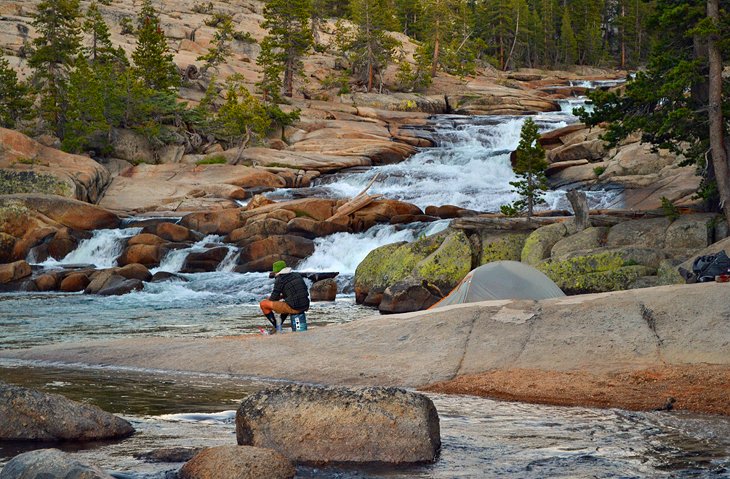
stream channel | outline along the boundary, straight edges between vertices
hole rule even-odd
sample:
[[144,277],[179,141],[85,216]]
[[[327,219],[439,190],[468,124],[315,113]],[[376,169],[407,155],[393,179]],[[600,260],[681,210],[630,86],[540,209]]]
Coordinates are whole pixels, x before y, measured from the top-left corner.
[[[730,419],[686,413],[638,412],[530,405],[470,397],[429,394],[439,411],[443,448],[436,464],[401,468],[323,468],[299,467],[297,477],[351,478],[390,477],[457,478],[468,477],[537,478],[730,477]],[[0,443],[0,466],[20,452],[41,447],[57,447],[76,452],[80,460],[98,465],[120,478],[171,478],[181,464],[154,464],[135,459],[135,455],[160,447],[235,444],[235,408],[246,395],[274,383],[229,375],[180,374],[175,372],[4,360],[0,362],[0,380],[95,404],[132,422],[138,433],[125,441],[76,445]],[[230,253],[215,273],[184,274],[188,282],[146,284],[144,290],[119,297],[68,294],[24,293],[0,294],[0,348],[13,349],[53,343],[154,336],[169,337],[212,337],[255,333],[263,323],[257,302],[271,291],[272,281],[266,274],[232,272],[238,250],[211,235],[185,250],[172,251],[154,271],[179,272],[186,253],[224,244]],[[514,200],[509,182],[516,180],[509,163],[509,154],[517,145],[523,117],[465,117],[447,115],[434,117],[429,130],[438,146],[421,151],[404,163],[342,173],[322,178],[311,189],[275,191],[272,198],[289,198],[302,196],[349,197],[360,191],[377,172],[381,176],[369,192],[414,203],[421,207],[450,204],[481,211],[493,211]],[[316,240],[316,250],[298,269],[304,271],[338,271],[339,296],[334,303],[314,303],[307,315],[312,327],[358,320],[375,312],[355,304],[351,281],[357,266],[373,248],[398,241],[410,241],[445,229],[447,220],[427,224],[381,225],[359,234],[337,234]],[[64,259],[35,265],[50,268],[63,264],[95,264],[98,268],[114,266],[125,240],[139,232],[138,228],[124,227],[117,230],[99,230]],[[565,100],[563,111],[534,116],[543,132],[577,121],[570,112],[581,100]],[[589,200],[594,207],[620,207],[620,191],[588,191]],[[567,209],[564,192],[549,192],[547,209]]]

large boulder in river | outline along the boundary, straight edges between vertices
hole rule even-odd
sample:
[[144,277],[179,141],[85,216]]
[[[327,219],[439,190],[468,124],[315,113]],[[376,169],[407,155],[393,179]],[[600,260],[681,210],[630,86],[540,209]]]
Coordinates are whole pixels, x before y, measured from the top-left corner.
[[106,412],[97,407],[77,402],[56,394],[48,394],[0,382],[0,440],[57,441],[85,441],[123,438],[132,434],[134,430],[130,423],[123,419]]
[[410,243],[395,243],[372,250],[368,255],[357,267],[354,278],[356,299],[358,303],[363,303],[368,296],[372,298],[402,281],[425,281],[446,293],[455,287],[471,269],[472,254],[470,241],[463,231],[447,229],[443,232],[422,238]]
[[274,450],[260,447],[231,445],[207,448],[197,454],[181,468],[178,475],[180,479],[288,479],[295,476],[296,470],[293,464],[285,457]]
[[183,273],[187,273],[210,272],[215,271],[222,261],[225,259],[229,252],[228,248],[224,246],[219,246],[200,252],[191,252],[186,258],[180,271]]
[[115,479],[111,475],[97,467],[83,463],[77,460],[74,455],[55,449],[40,449],[17,455],[10,460],[0,472],[0,479]]
[[314,251],[314,243],[312,240],[298,236],[290,235],[272,235],[264,238],[260,240],[249,243],[245,249],[241,252],[239,263],[241,264],[259,259],[265,257],[278,255],[287,256],[303,259],[311,255]]
[[338,287],[336,280],[332,278],[327,278],[313,283],[310,289],[310,297],[312,302],[327,301],[334,301],[336,298]]
[[7,264],[0,264],[0,284],[7,283],[30,276],[32,272],[29,264],[25,260],[22,260]]
[[127,248],[118,259],[118,264],[121,266],[138,263],[147,266],[151,266],[158,265],[167,251],[167,249],[160,245],[135,244]]
[[102,196],[111,179],[109,171],[102,165],[87,156],[70,154],[41,144],[17,131],[0,128],[0,194],[28,193],[60,195],[95,204]]
[[336,463],[384,463],[395,464],[431,462],[436,459],[441,444],[438,414],[431,400],[424,395],[395,388],[356,388],[290,385],[282,387],[264,390],[250,396],[243,401],[236,414],[236,436],[239,444],[273,448],[295,462],[319,464]]

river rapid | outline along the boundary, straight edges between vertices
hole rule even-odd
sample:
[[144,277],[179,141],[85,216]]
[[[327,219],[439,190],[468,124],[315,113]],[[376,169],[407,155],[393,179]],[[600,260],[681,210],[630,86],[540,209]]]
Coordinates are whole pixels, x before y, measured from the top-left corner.
[[[439,460],[432,465],[403,468],[318,469],[299,466],[297,477],[351,478],[422,478],[492,477],[527,478],[730,477],[730,421],[726,418],[683,413],[651,412],[647,413],[520,404],[477,398],[429,394],[439,411],[443,446]],[[93,404],[131,420],[138,433],[121,442],[53,446],[75,451],[80,460],[98,465],[121,478],[164,478],[181,464],[154,464],[135,459],[135,455],[160,447],[235,444],[235,409],[246,395],[273,384],[233,375],[182,374],[178,372],[0,360],[0,380],[52,392]],[[0,349],[14,349],[46,344],[152,336],[204,338],[257,333],[264,323],[256,303],[270,292],[272,281],[267,274],[233,274],[238,249],[228,244],[229,254],[216,272],[183,275],[185,282],[146,284],[144,290],[118,297],[71,294],[0,294]],[[364,170],[358,169],[322,178],[311,189],[274,191],[271,198],[289,198],[301,196],[348,197],[360,191],[376,173],[380,175],[370,192],[426,206],[450,204],[481,211],[493,211],[514,200],[509,182],[516,180],[509,164],[509,154],[517,145],[523,117],[465,117],[446,115],[433,118],[429,131],[438,146],[423,150],[403,163]],[[297,268],[303,271],[338,271],[339,296],[335,303],[314,303],[307,315],[311,327],[324,327],[373,315],[374,311],[355,304],[351,281],[357,266],[373,248],[398,241],[410,241],[445,229],[449,221],[403,225],[381,225],[359,234],[340,233],[316,240],[316,252]],[[140,232],[131,222],[119,230],[99,230],[63,260],[40,263],[28,258],[35,268],[53,268],[63,264],[94,264],[98,267],[113,267],[126,239]],[[220,237],[208,236],[186,250],[172,251],[154,271],[178,272],[187,253],[224,245]],[[583,100],[564,100],[563,111],[536,115],[535,120],[544,132],[577,121],[569,112]],[[592,206],[620,205],[620,191],[588,191]],[[1,443],[0,466],[19,452],[49,445]],[[563,191],[549,192],[547,208],[567,209]]]

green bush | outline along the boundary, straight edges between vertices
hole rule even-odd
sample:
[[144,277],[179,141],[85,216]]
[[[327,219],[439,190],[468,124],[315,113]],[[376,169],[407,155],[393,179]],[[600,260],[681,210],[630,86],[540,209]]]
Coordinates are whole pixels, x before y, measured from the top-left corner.
[[665,216],[673,221],[680,217],[680,211],[669,199],[665,197],[661,197],[661,207]]
[[606,168],[602,166],[598,166],[593,169],[594,173],[597,177],[600,177],[606,170]]

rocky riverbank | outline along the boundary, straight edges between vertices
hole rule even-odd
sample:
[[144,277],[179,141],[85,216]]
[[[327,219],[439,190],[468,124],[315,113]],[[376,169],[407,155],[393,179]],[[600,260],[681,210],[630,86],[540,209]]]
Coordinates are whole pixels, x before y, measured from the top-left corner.
[[[707,283],[568,297],[541,301],[500,301],[456,306],[425,312],[370,318],[343,325],[314,328],[304,334],[190,340],[155,338],[76,344],[63,344],[0,352],[0,357],[94,365],[110,365],[176,371],[218,372],[330,384],[424,387],[455,380],[462,382],[451,390],[526,401],[549,402],[560,396],[563,404],[656,409],[664,405],[669,394],[676,398],[675,409],[728,414],[727,408],[716,399],[727,391],[728,347],[730,331],[727,284]],[[568,379],[580,375],[594,382],[586,382],[585,394],[574,394],[569,382],[560,389],[549,378]],[[599,401],[592,386],[616,384],[612,394]],[[521,370],[512,383],[501,384],[496,378]],[[657,387],[661,375],[672,378],[665,390]],[[645,402],[622,401],[622,397],[647,396]],[[631,381],[618,381],[627,377],[636,377]]]

